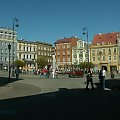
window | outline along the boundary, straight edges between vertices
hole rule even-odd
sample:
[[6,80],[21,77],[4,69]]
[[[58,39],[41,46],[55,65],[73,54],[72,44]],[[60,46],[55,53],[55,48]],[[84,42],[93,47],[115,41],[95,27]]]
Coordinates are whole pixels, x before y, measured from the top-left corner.
[[25,50],[25,45],[24,47],[24,52]]
[[27,50],[28,52],[28,48],[27,46]]
[[116,53],[116,48],[114,48],[114,53]]
[[5,61],[7,61],[7,57],[5,57]]
[[93,61],[95,61],[95,57],[93,57]]
[[65,48],[65,44],[63,44],[63,48]]
[[31,45],[30,47],[30,52],[31,50]]
[[27,58],[28,60],[28,56],[27,54]]
[[1,49],[1,54],[3,54],[3,49]]
[[34,48],[34,53],[35,51],[35,46]]
[[30,54],[30,58],[31,60],[31,56]]
[[19,45],[19,50],[21,50],[21,45]]
[[11,36],[8,36],[8,39],[11,39]]
[[70,55],[70,50],[69,51],[68,49],[67,54]]
[[19,54],[19,59],[21,59],[21,54]]
[[105,53],[105,49],[103,49],[103,53]]
[[109,47],[108,52],[111,53],[111,49]]
[[100,61],[100,56],[98,56],[98,61]]
[[74,58],[77,58],[77,54],[74,54]]
[[82,48],[82,43],[79,43],[79,47]]
[[46,50],[46,47],[44,47],[44,50]]
[[97,50],[97,54],[98,53],[101,51],[99,47]]
[[111,56],[108,56],[108,60],[111,61]]
[[66,58],[68,59],[68,62],[70,62],[70,57]]
[[5,50],[5,54],[7,54],[7,49],[8,51],[7,47]]
[[104,55],[103,57],[103,61],[106,61],[106,57]]
[[65,51],[63,51],[63,55],[65,55]]
[[114,61],[116,61],[117,60],[115,55],[114,57]]
[[35,56],[34,54],[34,58],[35,60]]
[[64,58],[63,56],[63,62],[67,61],[66,60],[65,56]]
[[84,51],[80,50],[80,54],[83,54],[83,52]]
[[3,56],[1,56],[1,61],[3,61]]
[[92,50],[92,55],[96,54],[95,53],[95,50]]
[[67,48],[70,48],[70,44],[67,44]]

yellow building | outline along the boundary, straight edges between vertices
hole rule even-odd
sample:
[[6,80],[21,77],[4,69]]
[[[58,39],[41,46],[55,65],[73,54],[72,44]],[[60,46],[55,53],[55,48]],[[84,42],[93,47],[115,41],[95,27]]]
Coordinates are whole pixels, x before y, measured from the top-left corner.
[[33,71],[34,68],[35,70],[37,66],[36,66],[37,52],[37,44],[35,42],[23,40],[18,40],[17,49],[17,54],[18,60],[23,60],[26,64],[26,66],[24,68],[25,71]]
[[17,59],[19,60],[23,60],[25,62],[26,66],[24,68],[25,71],[30,71],[37,70],[38,68],[37,59],[41,56],[45,57],[45,59],[46,57],[48,61],[48,65],[52,65],[52,51],[53,49],[52,44],[47,44],[49,43],[34,41],[34,42],[32,41],[20,40],[16,41],[18,42],[17,47]]
[[102,33],[95,35],[90,47],[90,59],[93,64],[94,64],[96,69],[99,70],[103,67],[108,71],[109,71],[113,70],[118,71],[120,70],[119,59],[119,52],[120,54],[118,47],[119,49],[119,43],[118,45],[119,39],[119,33],[117,32],[112,32],[114,33],[100,34]]

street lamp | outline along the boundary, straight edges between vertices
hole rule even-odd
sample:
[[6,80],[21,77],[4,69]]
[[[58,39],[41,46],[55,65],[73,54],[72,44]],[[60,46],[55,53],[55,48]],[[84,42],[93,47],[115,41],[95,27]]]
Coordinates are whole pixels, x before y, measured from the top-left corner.
[[87,46],[88,58],[88,64],[89,62],[89,51],[88,38],[88,29],[89,28],[85,27],[83,29],[83,35],[86,35],[87,37]]
[[13,28],[13,38],[12,36],[13,40],[13,57],[12,55],[13,59],[12,57],[13,62],[12,71],[12,76],[15,76],[14,71],[14,39],[15,35],[14,37],[15,33],[15,27],[19,27],[18,21],[19,22],[17,18],[15,17],[13,20],[13,26],[12,24]]
[[10,83],[10,70],[11,72],[10,63],[10,53],[11,47],[10,42],[8,46],[9,54],[9,76],[8,83]]

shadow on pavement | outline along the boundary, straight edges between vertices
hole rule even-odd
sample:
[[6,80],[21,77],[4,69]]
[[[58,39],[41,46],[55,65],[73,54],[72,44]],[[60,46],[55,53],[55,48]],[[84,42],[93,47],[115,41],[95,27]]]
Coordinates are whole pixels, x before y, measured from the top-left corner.
[[[105,80],[105,87],[113,91],[120,91],[120,79],[109,79]],[[95,85],[98,87],[96,88],[100,88],[100,84],[99,83],[95,83]]]
[[49,93],[41,94],[30,96],[1,100],[0,103],[0,116],[1,120],[115,120],[119,118],[120,116],[119,112],[120,106],[120,94],[116,93],[112,91],[103,91],[98,88],[94,90],[76,89],[72,89],[60,88],[58,91]]
[[[9,78],[7,77],[0,77],[0,86],[3,86],[8,84],[9,80]],[[12,82],[19,81],[15,79],[17,78],[10,78],[10,83]],[[22,80],[24,79],[20,79],[18,80]]]

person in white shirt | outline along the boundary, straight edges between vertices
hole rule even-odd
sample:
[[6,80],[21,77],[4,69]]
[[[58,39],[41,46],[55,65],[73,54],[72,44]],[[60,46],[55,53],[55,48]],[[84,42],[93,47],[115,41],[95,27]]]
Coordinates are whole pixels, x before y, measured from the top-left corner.
[[103,91],[105,88],[105,82],[106,72],[103,66],[102,71],[102,75],[101,84]]

